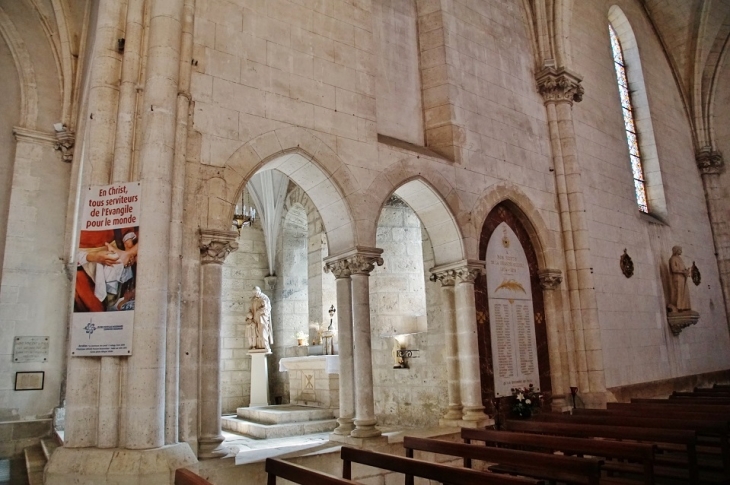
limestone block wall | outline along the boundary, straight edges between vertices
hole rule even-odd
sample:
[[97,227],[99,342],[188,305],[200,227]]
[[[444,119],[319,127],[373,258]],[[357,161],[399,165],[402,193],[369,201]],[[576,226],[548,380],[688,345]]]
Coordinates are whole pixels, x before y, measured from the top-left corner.
[[[433,252],[428,234],[422,227],[417,215],[400,199],[392,197],[383,209],[378,226],[377,247],[383,249],[384,265],[375,269],[370,278],[371,330],[372,339],[374,395],[375,409],[379,422],[386,425],[425,426],[435,425],[447,405],[446,380],[443,350],[443,328],[440,316],[440,292],[438,286],[427,282],[427,274],[424,270],[434,266]],[[412,333],[403,338],[407,349],[419,349],[419,358],[410,359],[408,369],[393,369],[392,351],[394,343],[393,334]],[[413,317],[418,315],[426,316],[428,328],[418,329],[413,326]]]
[[[622,0],[617,2],[576,2],[573,8],[573,22],[571,28],[574,69],[584,77],[585,96],[582,102],[574,105],[575,125],[589,225],[591,253],[596,290],[607,388],[723,369],[730,363],[728,332],[701,180],[695,164],[691,133],[676,84],[661,46],[639,3],[633,0]],[[630,22],[639,48],[668,213],[665,224],[642,217],[637,209],[608,35],[608,7],[614,3],[620,7]],[[689,266],[694,260],[702,273],[702,285],[690,285],[692,305],[701,315],[699,323],[676,337],[671,334],[665,320],[667,261],[675,244],[684,247],[684,261]],[[636,272],[630,280],[622,276],[618,262],[625,247],[633,260]]]
[[730,104],[730,76],[726,75],[730,70],[730,56],[725,56],[720,72],[726,74],[719,76],[714,107],[715,138],[718,148],[723,154],[726,169],[724,173],[719,176],[720,183],[721,211],[717,219],[724,222],[721,232],[724,243],[723,248],[716,248],[727,255],[730,248],[730,170],[727,170],[730,166],[730,111],[723,108]]
[[238,239],[239,248],[227,257],[223,266],[222,305],[222,331],[221,369],[222,409],[224,413],[235,412],[236,408],[248,405],[250,398],[250,369],[251,359],[248,355],[245,318],[250,306],[250,300],[254,286],[258,286],[266,292],[264,278],[268,273],[268,266],[264,238],[259,219],[253,226],[242,228],[241,235]]

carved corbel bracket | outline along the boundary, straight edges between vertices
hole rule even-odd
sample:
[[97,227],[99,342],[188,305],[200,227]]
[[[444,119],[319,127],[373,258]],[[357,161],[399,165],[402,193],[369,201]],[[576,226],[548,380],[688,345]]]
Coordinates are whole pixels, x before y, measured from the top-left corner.
[[563,68],[546,67],[536,74],[538,92],[542,95],[545,102],[556,102],[563,101],[571,103],[581,101],[584,93],[584,89],[581,84],[582,77]]
[[67,130],[64,125],[62,130],[56,132],[56,137],[57,141],[54,145],[54,149],[61,151],[63,161],[67,163],[71,163],[73,159],[75,140],[75,133]]
[[724,170],[724,161],[722,153],[719,151],[713,151],[708,148],[706,148],[697,153],[696,158],[696,162],[699,170],[702,175],[721,174]]
[[464,282],[473,284],[477,277],[485,271],[485,262],[476,260],[463,260],[456,262],[442,265],[435,267],[430,270],[431,274],[430,281],[440,281],[443,286],[449,286],[458,283]]
[[232,252],[238,249],[237,232],[230,231],[206,230],[200,229],[200,242],[199,246],[201,255],[201,264],[208,264],[213,263],[218,264],[222,264],[226,257]]
[[358,246],[344,253],[327,258],[325,262],[324,271],[333,273],[336,278],[345,278],[355,274],[369,274],[376,266],[381,266],[385,263],[382,257],[381,257],[383,250],[378,248],[370,248]]
[[562,282],[563,279],[561,270],[557,269],[543,269],[538,271],[538,276],[540,283],[541,288],[544,290],[553,290],[557,289]]

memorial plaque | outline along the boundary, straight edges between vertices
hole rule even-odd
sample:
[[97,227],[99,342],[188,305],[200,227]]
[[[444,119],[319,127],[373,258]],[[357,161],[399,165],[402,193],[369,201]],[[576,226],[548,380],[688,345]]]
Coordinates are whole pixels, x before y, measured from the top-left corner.
[[495,230],[488,244],[486,258],[487,289],[488,293],[495,396],[499,397],[512,395],[511,389],[518,387],[527,387],[531,384],[539,392],[539,374],[530,277],[526,255],[517,237],[509,226],[503,222]]
[[13,353],[13,363],[44,362],[48,362],[49,344],[49,337],[45,336],[18,336],[14,338]]

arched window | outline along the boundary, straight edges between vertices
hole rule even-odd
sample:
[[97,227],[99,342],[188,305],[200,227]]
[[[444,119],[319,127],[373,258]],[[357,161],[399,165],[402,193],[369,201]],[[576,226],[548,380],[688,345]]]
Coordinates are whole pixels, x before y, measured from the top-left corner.
[[638,207],[642,212],[649,213],[647,202],[646,189],[643,169],[642,164],[632,103],[621,44],[613,27],[609,22],[609,31],[613,56],[614,65],[617,77],[618,87],[620,95],[623,117],[630,157],[634,181],[635,193]]
[[662,218],[666,215],[666,204],[654,135],[648,100],[636,37],[624,13],[618,6],[614,5],[609,10],[608,20],[609,34],[620,99],[623,120],[634,184],[636,203],[641,212]]

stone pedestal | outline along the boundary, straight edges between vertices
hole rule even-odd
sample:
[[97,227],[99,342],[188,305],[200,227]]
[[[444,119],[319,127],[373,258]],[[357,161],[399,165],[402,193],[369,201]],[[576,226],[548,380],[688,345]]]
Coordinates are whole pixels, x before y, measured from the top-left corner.
[[279,371],[287,371],[289,376],[290,402],[294,404],[313,407],[326,408],[334,410],[339,408],[339,356],[309,356],[303,357],[282,358],[279,363]]
[[59,485],[83,484],[94,485],[131,483],[138,484],[174,484],[174,471],[179,468],[188,467],[198,464],[195,455],[187,442],[146,450],[82,448],[71,448],[61,447],[54,451],[46,467],[44,483]]
[[667,314],[667,320],[673,335],[678,336],[684,328],[694,325],[698,322],[700,316],[698,312],[690,310],[677,312]]
[[271,352],[268,352],[264,349],[253,349],[248,352],[251,357],[251,376],[250,407],[259,406],[269,406],[269,401],[268,372],[267,357]]

